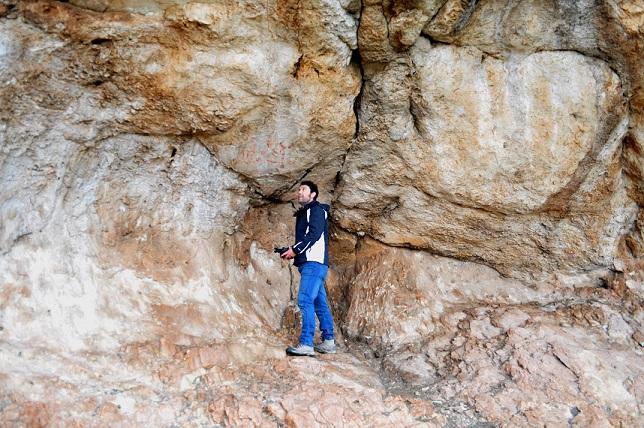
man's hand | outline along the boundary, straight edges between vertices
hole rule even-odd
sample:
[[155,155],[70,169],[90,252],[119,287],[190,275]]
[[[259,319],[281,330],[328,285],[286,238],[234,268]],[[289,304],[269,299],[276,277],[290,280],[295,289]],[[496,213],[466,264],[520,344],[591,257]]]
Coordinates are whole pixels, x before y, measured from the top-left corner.
[[295,254],[291,247],[289,247],[287,251],[281,254],[280,257],[283,259],[289,260],[294,258],[295,256]]

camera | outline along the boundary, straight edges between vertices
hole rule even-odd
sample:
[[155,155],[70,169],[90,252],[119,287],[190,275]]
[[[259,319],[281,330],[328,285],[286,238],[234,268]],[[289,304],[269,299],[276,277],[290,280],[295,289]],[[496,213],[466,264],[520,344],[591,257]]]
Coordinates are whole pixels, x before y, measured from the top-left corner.
[[280,256],[285,253],[285,252],[289,250],[289,247],[274,247],[274,252],[279,254]]

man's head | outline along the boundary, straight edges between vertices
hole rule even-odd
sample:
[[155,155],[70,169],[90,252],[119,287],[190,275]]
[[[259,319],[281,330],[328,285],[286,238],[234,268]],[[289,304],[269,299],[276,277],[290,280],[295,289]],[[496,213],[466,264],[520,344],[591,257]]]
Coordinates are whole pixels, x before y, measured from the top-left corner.
[[305,180],[300,183],[299,189],[297,195],[299,204],[305,205],[317,199],[318,195],[318,188],[316,184],[311,181]]

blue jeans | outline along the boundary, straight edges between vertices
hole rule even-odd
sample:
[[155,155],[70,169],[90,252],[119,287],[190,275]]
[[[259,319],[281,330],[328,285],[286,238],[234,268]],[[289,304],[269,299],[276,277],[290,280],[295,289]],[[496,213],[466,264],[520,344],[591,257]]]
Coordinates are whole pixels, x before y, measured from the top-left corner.
[[301,278],[298,296],[298,305],[300,309],[302,318],[302,326],[300,338],[300,343],[309,346],[313,346],[313,339],[315,331],[315,316],[316,314],[320,322],[320,329],[322,333],[322,338],[326,340],[334,338],[333,327],[333,319],[328,306],[326,293],[324,283],[328,270],[328,266],[315,262],[306,262],[298,268]]

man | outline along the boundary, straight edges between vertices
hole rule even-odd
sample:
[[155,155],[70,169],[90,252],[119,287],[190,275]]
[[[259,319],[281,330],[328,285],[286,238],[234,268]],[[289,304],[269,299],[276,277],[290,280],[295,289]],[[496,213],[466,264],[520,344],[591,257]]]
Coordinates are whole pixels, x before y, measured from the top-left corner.
[[[302,356],[314,356],[316,351],[322,353],[336,353],[333,328],[333,319],[329,309],[324,284],[328,269],[328,214],[329,206],[318,202],[318,190],[317,185],[310,181],[301,181],[297,196],[301,207],[295,214],[296,219],[295,236],[296,243],[280,256],[284,259],[295,259],[294,264],[298,267],[301,277],[298,298],[298,304],[302,318],[302,327],[298,346],[288,347],[286,351],[287,355]],[[315,329],[315,314],[319,318],[323,342],[313,347],[313,340]]]

